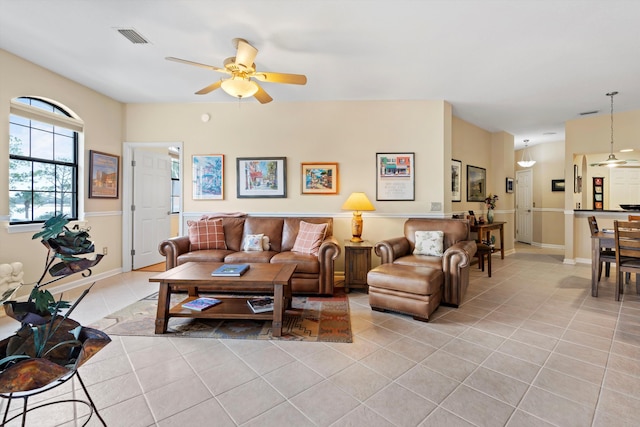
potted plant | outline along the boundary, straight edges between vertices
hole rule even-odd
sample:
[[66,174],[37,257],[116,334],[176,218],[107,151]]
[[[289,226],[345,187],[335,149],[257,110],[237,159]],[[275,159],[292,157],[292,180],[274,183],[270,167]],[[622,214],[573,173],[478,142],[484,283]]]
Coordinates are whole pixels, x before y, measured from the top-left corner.
[[[17,286],[10,287],[1,295],[6,314],[22,323],[20,329],[12,336],[0,341],[0,393],[26,392],[42,388],[61,378],[71,377],[81,365],[103,347],[110,342],[110,338],[101,331],[85,327],[68,317],[87,294],[92,287],[87,288],[73,304],[61,299],[56,301],[52,294],[43,287],[74,273],[82,273],[86,278],[92,274],[90,268],[99,263],[103,256],[100,254],[91,259],[76,256],[93,252],[94,246],[89,239],[88,230],[82,230],[77,227],[71,229],[67,228],[68,220],[65,215],[58,215],[51,218],[44,223],[42,230],[34,235],[34,239],[39,238],[48,250],[43,274],[34,284],[26,303],[7,299],[12,297],[22,283]],[[15,273],[14,268],[21,271],[21,266],[14,262],[11,266],[13,280],[20,275]],[[47,273],[53,278],[46,281]],[[0,268],[0,274],[7,269]]]

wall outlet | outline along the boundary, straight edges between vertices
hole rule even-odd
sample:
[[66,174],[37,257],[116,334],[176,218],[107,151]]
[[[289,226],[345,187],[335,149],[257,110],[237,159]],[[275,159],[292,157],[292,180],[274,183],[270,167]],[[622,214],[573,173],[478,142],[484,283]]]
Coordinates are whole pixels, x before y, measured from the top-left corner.
[[442,209],[442,203],[438,202],[431,202],[431,211],[441,211]]
[[103,255],[107,255],[108,253],[108,247],[103,247],[102,251]]

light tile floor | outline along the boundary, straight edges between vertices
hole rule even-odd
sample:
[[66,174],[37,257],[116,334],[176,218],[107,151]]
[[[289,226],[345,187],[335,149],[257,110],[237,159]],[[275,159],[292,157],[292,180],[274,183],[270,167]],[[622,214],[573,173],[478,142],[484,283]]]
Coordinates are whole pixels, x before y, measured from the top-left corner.
[[[560,253],[518,245],[517,253],[502,260],[494,254],[492,279],[472,265],[470,287],[463,305],[458,310],[440,306],[433,321],[424,324],[402,315],[370,311],[366,293],[352,292],[349,297],[354,340],[352,344],[193,339],[157,337],[112,337],[113,342],[79,370],[108,426],[422,426],[635,426],[640,424],[640,299],[629,285],[623,302],[614,302],[612,277],[602,282],[598,299],[590,296],[590,266],[563,265]],[[99,281],[73,316],[86,325],[156,290],[146,279],[155,273],[133,272]],[[81,426],[88,411],[64,403],[30,412],[27,426]],[[76,381],[37,397],[41,400],[82,395]],[[5,337],[16,329],[13,320],[1,318],[0,331]],[[88,425],[100,425],[94,415]]]

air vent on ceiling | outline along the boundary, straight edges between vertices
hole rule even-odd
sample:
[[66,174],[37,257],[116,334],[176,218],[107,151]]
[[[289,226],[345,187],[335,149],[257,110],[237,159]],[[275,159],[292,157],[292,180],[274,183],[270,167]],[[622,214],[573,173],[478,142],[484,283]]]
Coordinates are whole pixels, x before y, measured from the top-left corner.
[[584,115],[588,115],[595,114],[599,112],[599,110],[595,110],[591,111],[588,111],[579,113],[579,115],[584,116]]
[[118,28],[117,31],[126,38],[130,41],[135,44],[147,44],[150,42],[147,40],[140,34],[135,30],[134,29]]

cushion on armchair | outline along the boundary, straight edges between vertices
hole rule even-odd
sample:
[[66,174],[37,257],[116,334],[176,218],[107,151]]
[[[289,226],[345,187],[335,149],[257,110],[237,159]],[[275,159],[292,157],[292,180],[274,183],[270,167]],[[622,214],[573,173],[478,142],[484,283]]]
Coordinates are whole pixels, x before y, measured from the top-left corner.
[[319,224],[314,224],[301,221],[300,224],[298,234],[291,252],[297,252],[315,255],[318,255],[319,249],[325,237],[327,227],[327,223]]
[[187,221],[189,239],[191,248],[191,250],[222,249],[227,249],[225,239],[224,231],[221,218],[216,220]]
[[443,256],[444,232],[442,231],[415,231],[415,248],[413,253],[415,255]]

